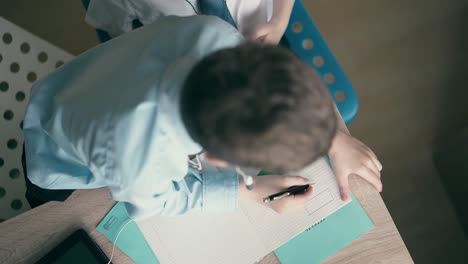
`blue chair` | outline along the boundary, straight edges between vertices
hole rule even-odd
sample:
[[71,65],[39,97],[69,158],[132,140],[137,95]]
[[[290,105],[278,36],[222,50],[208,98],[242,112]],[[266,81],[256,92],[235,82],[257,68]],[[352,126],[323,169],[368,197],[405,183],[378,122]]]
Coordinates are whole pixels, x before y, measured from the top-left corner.
[[345,122],[348,124],[355,118],[358,110],[358,99],[353,87],[324,40],[321,35],[304,6],[300,0],[296,0],[294,5],[289,24],[284,36],[288,43],[291,50],[315,69],[321,75],[341,114]]
[[[357,114],[358,108],[358,99],[353,87],[324,40],[301,1],[296,0],[294,5],[289,24],[286,31],[282,42],[317,71],[323,79],[341,114],[346,124],[350,124]],[[107,32],[97,29],[97,34],[100,41],[105,42],[111,38]],[[138,20],[134,20],[133,25],[134,29],[143,25]],[[89,5],[90,0],[81,0],[86,10]]]

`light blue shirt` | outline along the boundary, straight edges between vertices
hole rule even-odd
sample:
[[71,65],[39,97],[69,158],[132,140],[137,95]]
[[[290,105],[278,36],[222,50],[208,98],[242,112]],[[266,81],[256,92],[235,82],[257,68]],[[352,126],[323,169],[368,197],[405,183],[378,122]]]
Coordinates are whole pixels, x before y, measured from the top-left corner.
[[108,186],[115,200],[125,202],[129,214],[134,218],[148,217],[154,214],[171,215],[181,214],[193,209],[204,210],[232,210],[237,207],[238,177],[232,169],[219,169],[209,172],[200,172],[188,167],[188,155],[198,153],[202,148],[190,138],[181,120],[179,109],[179,96],[184,80],[196,62],[207,55],[219,49],[235,46],[244,41],[240,33],[228,24],[216,17],[195,16],[191,17],[165,17],[152,24],[114,39],[86,52],[36,84],[33,90],[24,121],[25,144],[28,176],[34,184],[47,189],[87,189]]

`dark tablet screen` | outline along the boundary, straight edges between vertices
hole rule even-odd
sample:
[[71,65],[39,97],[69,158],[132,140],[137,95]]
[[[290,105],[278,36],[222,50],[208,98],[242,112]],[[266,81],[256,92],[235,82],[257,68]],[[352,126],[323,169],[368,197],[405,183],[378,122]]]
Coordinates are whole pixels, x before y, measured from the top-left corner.
[[47,263],[54,264],[79,264],[85,263],[92,264],[106,264],[109,260],[101,250],[91,238],[87,234],[84,230],[78,230],[61,243],[43,258],[36,264],[43,264]]

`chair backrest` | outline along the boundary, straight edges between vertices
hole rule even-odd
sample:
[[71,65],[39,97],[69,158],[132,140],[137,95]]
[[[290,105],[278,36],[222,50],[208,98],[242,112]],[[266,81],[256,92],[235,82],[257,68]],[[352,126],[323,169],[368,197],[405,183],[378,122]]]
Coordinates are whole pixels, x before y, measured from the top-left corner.
[[321,75],[341,114],[346,123],[349,124],[356,116],[358,109],[358,99],[353,87],[331,51],[328,47],[304,6],[301,0],[296,0],[293,9],[288,27],[285,33],[285,37],[291,50],[315,69]]

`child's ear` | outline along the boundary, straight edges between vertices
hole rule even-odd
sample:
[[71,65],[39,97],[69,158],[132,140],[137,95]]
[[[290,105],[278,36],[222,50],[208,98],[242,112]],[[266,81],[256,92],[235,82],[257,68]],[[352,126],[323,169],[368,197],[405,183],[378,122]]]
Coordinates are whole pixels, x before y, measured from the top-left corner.
[[225,161],[217,158],[208,153],[205,153],[205,160],[209,162],[211,165],[219,167],[226,167],[228,166],[228,162]]

